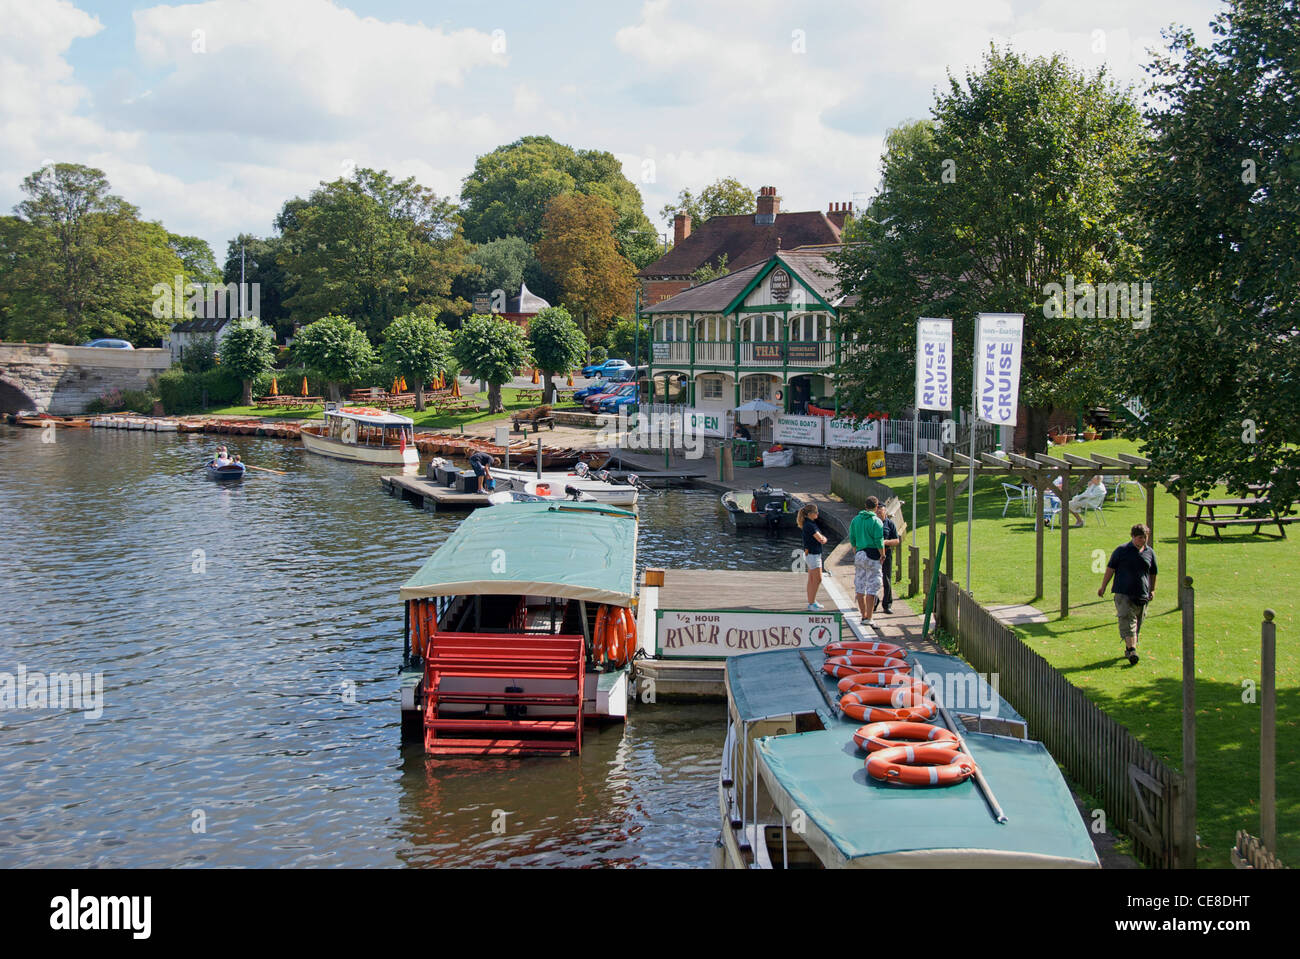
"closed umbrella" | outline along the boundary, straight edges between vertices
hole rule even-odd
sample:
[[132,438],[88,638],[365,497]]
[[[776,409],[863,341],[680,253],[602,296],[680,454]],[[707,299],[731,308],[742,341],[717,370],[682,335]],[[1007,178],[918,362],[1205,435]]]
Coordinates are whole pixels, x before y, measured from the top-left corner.
[[304,397],[309,395],[308,385],[308,381],[305,375],[302,380],[301,393]]
[[459,399],[461,395],[458,378],[453,379],[452,386],[452,396]]
[[533,369],[531,382],[534,384],[539,384],[539,377],[538,370],[535,368]]
[[273,377],[269,392],[271,396],[278,396],[278,390],[277,379]]
[[400,392],[399,383],[399,379],[394,379],[390,393],[391,392],[395,394]]
[[406,392],[408,388],[404,376],[400,378],[400,392]]

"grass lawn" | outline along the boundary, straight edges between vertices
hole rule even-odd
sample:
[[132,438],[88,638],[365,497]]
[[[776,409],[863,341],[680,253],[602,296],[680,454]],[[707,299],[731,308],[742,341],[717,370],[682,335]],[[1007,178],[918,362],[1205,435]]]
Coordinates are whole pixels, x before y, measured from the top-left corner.
[[[439,414],[430,407],[420,414],[408,409],[399,412],[412,418],[417,430],[453,430],[463,425],[503,418],[503,414],[490,414],[486,412],[487,400],[486,394],[474,394],[466,393],[465,399],[478,399],[483,410],[476,413],[471,412]],[[269,420],[292,419],[321,419],[323,407],[318,406],[304,410],[291,411],[240,406],[228,406],[209,410],[201,415],[214,416],[255,416]],[[502,399],[507,413],[531,408],[539,404],[533,401],[519,401],[518,396],[519,390],[503,386]]]
[[[1265,607],[1277,612],[1277,810],[1279,857],[1290,866],[1300,866],[1300,763],[1300,644],[1295,643],[1300,602],[1300,542],[1278,538],[1276,525],[1254,536],[1250,527],[1226,528],[1220,542],[1211,533],[1188,539],[1186,567],[1195,587],[1199,866],[1224,868],[1238,828],[1259,835],[1259,703],[1245,702],[1248,681],[1255,688],[1260,682],[1260,625]],[[983,604],[1030,603],[1051,617],[1048,623],[1015,627],[1021,638],[1173,767],[1181,769],[1181,616],[1176,607],[1177,551],[1177,499],[1157,486],[1152,544],[1159,568],[1157,589],[1140,636],[1140,662],[1132,667],[1124,660],[1110,593],[1098,599],[1097,592],[1110,551],[1128,540],[1131,525],[1145,521],[1145,502],[1134,486],[1118,504],[1108,495],[1102,526],[1088,513],[1085,527],[1070,530],[1070,616],[1059,619],[1060,532],[1048,529],[1044,545],[1044,597],[1034,599],[1034,522],[1016,502],[1000,517],[1005,501],[999,478],[989,477],[976,484],[971,576],[975,598]],[[966,497],[959,496],[955,508],[953,578],[963,581],[966,567]],[[919,481],[917,543],[924,557],[928,544],[929,511],[925,475]],[[1121,439],[1071,445],[1072,453],[1140,452],[1136,444]],[[884,481],[904,501],[904,516],[911,521],[911,477],[891,477]],[[937,503],[938,530],[943,531],[943,493]]]

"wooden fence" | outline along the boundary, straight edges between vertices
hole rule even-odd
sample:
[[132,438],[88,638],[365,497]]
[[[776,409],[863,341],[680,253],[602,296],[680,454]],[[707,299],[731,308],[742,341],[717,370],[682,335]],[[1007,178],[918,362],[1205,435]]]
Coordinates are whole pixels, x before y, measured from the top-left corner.
[[1235,845],[1231,852],[1231,862],[1236,869],[1282,869],[1286,868],[1264,845],[1260,839],[1249,834],[1243,830],[1238,830]]
[[855,451],[842,451],[835,456],[831,463],[831,492],[852,506],[861,509],[867,497],[875,495],[881,503],[886,502],[895,495],[887,486],[866,475],[866,454]]
[[1027,721],[1030,735],[1044,744],[1080,789],[1094,796],[1102,805],[1109,825],[1134,837],[1137,858],[1146,865],[1161,868],[1194,868],[1195,849],[1181,849],[1183,777],[1160,760],[1121,725],[1096,706],[1087,696],[951,580],[941,574],[936,604],[939,624],[956,638],[961,655],[979,671],[998,674],[1001,694]]

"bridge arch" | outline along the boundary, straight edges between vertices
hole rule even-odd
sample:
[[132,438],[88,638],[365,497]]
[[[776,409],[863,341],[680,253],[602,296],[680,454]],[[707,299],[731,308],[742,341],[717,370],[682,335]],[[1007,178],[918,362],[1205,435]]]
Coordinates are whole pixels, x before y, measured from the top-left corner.
[[38,404],[23,388],[10,382],[0,376],[0,414],[34,410],[38,409]]

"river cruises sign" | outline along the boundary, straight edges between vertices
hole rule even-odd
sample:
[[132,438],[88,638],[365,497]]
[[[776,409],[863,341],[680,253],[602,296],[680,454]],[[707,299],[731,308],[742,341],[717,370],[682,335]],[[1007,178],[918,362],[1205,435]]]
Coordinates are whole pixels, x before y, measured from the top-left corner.
[[1001,426],[1016,426],[1024,314],[979,314],[977,344],[974,360],[974,372],[976,396],[975,408],[978,419]]
[[841,638],[842,617],[840,613],[766,612],[714,610],[680,610],[662,609],[657,612],[656,651],[660,657],[705,658],[713,659],[781,649],[820,648]]
[[776,418],[773,429],[773,438],[775,442],[809,446],[822,446],[824,442],[824,426],[826,418],[819,416],[803,416],[783,415]]
[[952,398],[952,321],[948,319],[920,318],[917,327],[916,395],[915,404],[917,410],[951,411],[953,407]]

